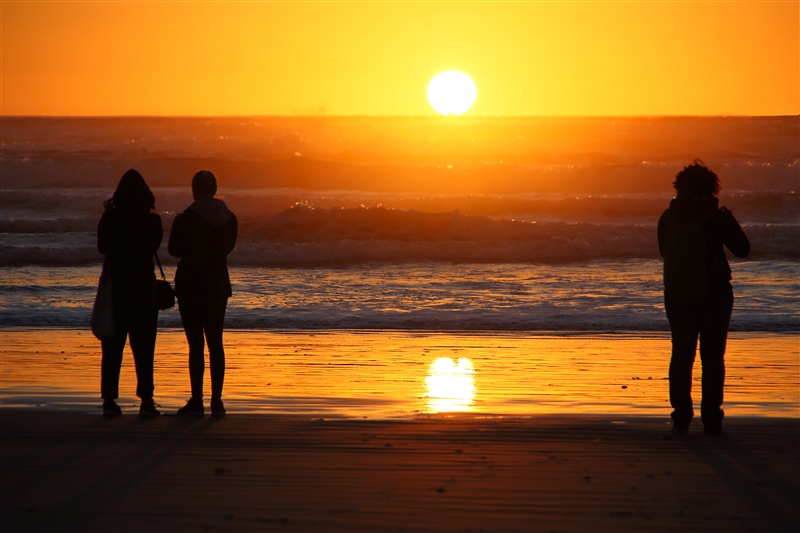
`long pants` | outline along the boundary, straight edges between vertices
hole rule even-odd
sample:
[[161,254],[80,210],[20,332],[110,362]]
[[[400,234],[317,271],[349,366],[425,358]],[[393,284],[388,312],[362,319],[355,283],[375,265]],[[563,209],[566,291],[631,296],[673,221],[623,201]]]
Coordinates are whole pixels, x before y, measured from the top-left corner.
[[146,280],[142,282],[130,283],[115,282],[112,287],[115,334],[113,339],[102,342],[101,383],[101,397],[106,400],[118,399],[119,378],[125,344],[129,337],[134,359],[137,379],[136,395],[142,399],[152,399],[154,391],[153,373],[158,311],[151,303],[151,293],[152,281]]
[[733,306],[733,290],[729,287],[725,290],[718,290],[699,301],[690,303],[665,300],[665,307],[670,326],[672,338],[672,353],[669,371],[670,402],[673,409],[671,416],[676,425],[688,425],[694,415],[691,393],[692,371],[699,334],[702,369],[702,391],[701,414],[704,425],[709,426],[719,425],[724,415],[722,405],[725,374],[724,356],[726,345],[728,328]]
[[204,356],[204,345],[206,341],[208,345],[211,378],[212,400],[221,399],[225,372],[225,357],[223,343],[223,327],[227,303],[227,299],[222,301],[197,301],[179,297],[179,308],[185,332],[189,346],[189,367],[192,398],[202,399],[203,395],[203,381],[205,365]]

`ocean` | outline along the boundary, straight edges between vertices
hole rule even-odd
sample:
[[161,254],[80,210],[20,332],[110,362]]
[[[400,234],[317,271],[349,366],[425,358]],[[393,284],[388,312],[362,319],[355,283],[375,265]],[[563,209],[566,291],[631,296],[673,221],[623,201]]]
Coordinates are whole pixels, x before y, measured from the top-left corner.
[[[748,259],[730,258],[735,296],[727,361],[726,410],[729,415],[797,416],[798,336],[800,329],[800,185],[798,117],[729,118],[341,117],[43,118],[3,117],[0,168],[0,406],[98,412],[99,344],[89,333],[89,318],[103,259],[96,249],[96,229],[106,200],[127,168],[139,169],[153,190],[165,232],[159,256],[171,281],[177,264],[165,249],[174,215],[191,204],[190,179],[199,168],[217,174],[220,196],[239,217],[239,238],[228,262],[234,291],[226,314],[226,404],[230,412],[300,413],[318,416],[387,417],[458,411],[513,414],[610,412],[667,417],[669,342],[656,237],[657,220],[672,199],[674,174],[698,156],[721,176],[720,203],[733,211],[752,243]],[[178,409],[188,394],[185,341],[177,308],[160,312],[156,359],[156,397],[164,410]],[[135,413],[133,364],[123,363],[120,406]]]
[[[752,242],[752,255],[744,260],[731,258],[737,300],[730,328],[737,331],[798,331],[800,327],[800,210],[797,117],[604,119],[482,118],[449,121],[438,118],[334,117],[168,118],[2,118],[2,177],[0,225],[0,327],[86,328],[103,257],[96,251],[95,234],[103,203],[126,168],[138,168],[152,186],[165,230],[160,257],[171,280],[175,263],[165,249],[173,216],[192,203],[188,184],[194,171],[206,167],[218,173],[219,195],[240,218],[239,241],[229,260],[234,289],[226,324],[234,329],[387,329],[447,331],[666,331],[662,301],[661,266],[655,236],[657,219],[673,195],[671,181],[676,171],[699,155],[721,176],[721,203],[733,211]],[[180,327],[178,312],[161,312],[161,326]]]

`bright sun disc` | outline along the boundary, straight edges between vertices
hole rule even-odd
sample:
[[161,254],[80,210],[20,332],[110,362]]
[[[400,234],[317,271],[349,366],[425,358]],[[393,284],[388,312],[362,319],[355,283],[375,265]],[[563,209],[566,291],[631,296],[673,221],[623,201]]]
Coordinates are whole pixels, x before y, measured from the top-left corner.
[[443,115],[453,114],[460,115],[469,110],[475,102],[477,95],[477,89],[475,83],[468,75],[458,71],[451,70],[442,72],[433,77],[427,86],[427,99],[434,110]]

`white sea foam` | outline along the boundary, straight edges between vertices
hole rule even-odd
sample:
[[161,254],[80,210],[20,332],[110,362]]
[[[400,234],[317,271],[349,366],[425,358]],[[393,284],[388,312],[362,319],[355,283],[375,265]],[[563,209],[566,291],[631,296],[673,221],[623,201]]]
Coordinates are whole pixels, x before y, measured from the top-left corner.
[[[662,194],[629,194],[598,197],[545,194],[507,195],[426,195],[370,193],[355,191],[311,191],[281,190],[228,190],[223,197],[240,218],[239,244],[230,257],[231,264],[254,265],[329,263],[443,261],[466,262],[560,262],[628,258],[658,258],[654,227],[670,196]],[[0,190],[3,202],[0,218],[0,265],[99,263],[101,259],[95,248],[95,230],[102,212],[102,202],[114,192],[107,189]],[[800,258],[800,226],[796,217],[800,209],[800,194],[774,192],[730,192],[722,194],[721,201],[735,212],[751,240],[753,258]],[[191,202],[189,190],[172,188],[154,188],[165,230],[165,245],[173,216]],[[166,262],[171,260],[165,251],[161,255]]]
[[[343,328],[444,330],[597,331],[665,331],[668,327],[662,304],[661,263],[653,260],[630,260],[622,261],[597,261],[556,265],[448,263],[367,264],[333,267],[231,267],[234,294],[229,303],[225,326],[240,329],[282,328]],[[2,268],[0,326],[87,327],[100,269],[97,265],[84,267],[40,267]],[[736,303],[730,329],[741,331],[800,331],[800,264],[790,260],[734,262],[733,266]],[[161,327],[181,327],[179,313],[174,308],[160,313]],[[171,279],[175,267],[167,266],[167,274]]]

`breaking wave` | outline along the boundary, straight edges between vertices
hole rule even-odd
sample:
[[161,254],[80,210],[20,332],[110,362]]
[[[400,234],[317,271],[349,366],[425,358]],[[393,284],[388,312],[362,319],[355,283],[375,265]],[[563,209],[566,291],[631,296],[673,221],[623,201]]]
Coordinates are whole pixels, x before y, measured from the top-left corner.
[[[434,213],[376,207],[338,208],[327,209],[301,203],[273,215],[245,217],[241,219],[239,241],[228,262],[234,265],[296,265],[320,263],[407,262],[434,261],[499,263],[545,263],[576,262],[603,259],[658,258],[655,224],[527,221],[468,215],[458,212]],[[95,247],[95,218],[73,217],[57,219],[3,219],[2,224],[4,235],[0,248],[0,265],[48,264],[82,264],[99,262],[101,258]],[[745,224],[745,230],[751,240],[753,258],[800,258],[800,224]],[[161,255],[164,262],[173,262],[164,249],[168,238],[166,234]],[[55,227],[66,231],[62,233],[52,232]]]

